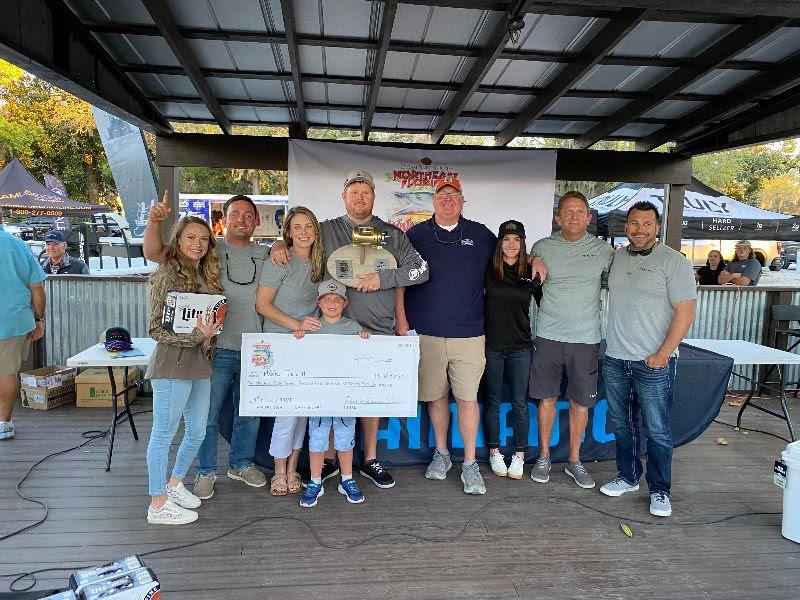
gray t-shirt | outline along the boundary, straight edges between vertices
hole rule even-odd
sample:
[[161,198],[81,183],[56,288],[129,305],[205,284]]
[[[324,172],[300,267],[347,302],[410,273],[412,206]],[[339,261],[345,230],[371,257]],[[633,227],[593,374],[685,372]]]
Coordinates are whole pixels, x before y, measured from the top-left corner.
[[322,326],[319,330],[307,332],[310,333],[323,334],[356,335],[364,328],[357,322],[342,316],[340,320],[335,323],[330,323],[323,317],[321,318]]
[[547,276],[542,288],[543,296],[540,303],[536,326],[537,336],[559,342],[594,344],[601,342],[600,303],[602,274],[607,273],[612,261],[613,251],[608,243],[589,234],[574,242],[568,242],[558,232],[549,237],[539,240],[533,245],[531,252],[543,260],[548,270]]
[[[348,288],[348,305],[343,312],[345,316],[356,319],[368,330],[374,333],[392,335],[394,330],[395,288],[419,284],[427,281],[429,273],[427,264],[412,246],[407,236],[398,228],[374,216],[370,220],[362,225],[376,228],[388,234],[384,248],[394,256],[398,265],[396,269],[379,270],[380,289],[373,292],[361,292],[353,288]],[[355,224],[347,215],[322,222],[321,227],[325,253],[326,277],[332,277],[327,270],[327,262],[332,252],[351,243],[352,230]]]
[[221,279],[227,301],[227,313],[223,329],[217,339],[218,347],[241,352],[242,333],[261,333],[261,316],[255,311],[255,303],[257,288],[263,267],[268,258],[268,248],[251,242],[249,246],[242,248],[228,244],[225,240],[219,240],[216,249],[220,261]]
[[762,268],[759,262],[755,259],[729,261],[724,268],[724,270],[730,273],[738,273],[750,279],[749,286],[755,286],[758,282],[761,276]]
[[[265,264],[260,281],[261,285],[277,290],[272,304],[279,310],[290,317],[300,320],[316,312],[317,284],[311,282],[312,260],[303,261],[291,252],[289,262],[283,266],[276,266],[269,261]],[[289,333],[291,330],[263,317],[262,332],[267,333]]]
[[616,251],[609,275],[609,298],[606,355],[622,360],[643,360],[657,351],[664,341],[675,313],[672,303],[696,299],[696,283],[691,265],[682,254],[663,244],[658,244],[649,256],[630,255],[624,247]]

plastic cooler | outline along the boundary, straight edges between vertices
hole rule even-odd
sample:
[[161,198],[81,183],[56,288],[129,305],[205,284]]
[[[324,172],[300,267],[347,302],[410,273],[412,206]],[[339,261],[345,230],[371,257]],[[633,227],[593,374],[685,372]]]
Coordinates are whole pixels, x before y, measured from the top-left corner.
[[786,450],[781,453],[781,458],[786,466],[786,483],[783,495],[782,535],[789,540],[800,543],[800,441],[796,441],[787,445]]

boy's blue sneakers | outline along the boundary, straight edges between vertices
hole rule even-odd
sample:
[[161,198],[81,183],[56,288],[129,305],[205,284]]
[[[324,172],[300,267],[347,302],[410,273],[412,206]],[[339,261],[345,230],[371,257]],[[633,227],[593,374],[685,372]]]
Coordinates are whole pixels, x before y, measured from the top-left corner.
[[349,503],[362,503],[364,500],[364,496],[360,490],[355,480],[351,478],[340,483],[338,487],[338,492],[346,496]]
[[299,501],[301,507],[312,507],[316,505],[319,497],[324,496],[324,486],[320,483],[316,483],[313,481],[309,481]]

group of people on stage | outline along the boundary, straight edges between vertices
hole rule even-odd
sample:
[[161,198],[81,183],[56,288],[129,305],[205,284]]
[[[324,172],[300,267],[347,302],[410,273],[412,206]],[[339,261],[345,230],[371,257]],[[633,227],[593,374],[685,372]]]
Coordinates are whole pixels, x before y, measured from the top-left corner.
[[[565,473],[583,488],[595,488],[595,481],[580,459],[580,448],[590,409],[597,403],[601,287],[608,281],[609,297],[606,357],[602,364],[613,431],[616,437],[618,476],[599,489],[610,497],[637,490],[644,470],[638,456],[642,434],[647,438],[647,477],[652,515],[669,516],[672,446],[669,418],[677,348],[693,320],[696,291],[692,268],[680,253],[658,242],[659,216],[656,206],[643,201],[630,208],[626,230],[630,245],[613,253],[609,245],[586,232],[591,216],[586,198],[577,191],[562,195],[556,217],[560,231],[528,247],[523,222],[506,220],[495,235],[485,225],[462,216],[465,195],[458,177],[444,176],[435,183],[432,217],[403,232],[372,214],[376,186],[368,171],[349,172],[342,193],[346,215],[319,223],[311,211],[297,205],[285,217],[282,239],[268,249],[251,241],[258,214],[251,198],[236,195],[224,205],[225,237],[217,242],[207,222],[188,216],[176,223],[167,246],[161,242],[161,223],[171,214],[166,200],[152,207],[144,240],[145,256],[161,265],[152,277],[150,335],[159,342],[146,374],[153,386],[153,427],[147,454],[151,523],[181,524],[197,520],[196,507],[214,495],[220,412],[225,401],[232,400],[234,416],[227,476],[253,487],[269,486],[273,495],[301,493],[300,506],[316,506],[328,478],[341,475],[338,491],[354,504],[365,499],[352,473],[356,418],[275,418],[269,450],[276,463],[271,481],[253,464],[260,418],[238,416],[241,342],[243,332],[292,333],[297,339],[309,334],[404,335],[413,330],[420,336],[419,400],[427,404],[436,446],[424,476],[443,481],[453,466],[448,446],[449,396],[454,395],[464,454],[460,477],[466,494],[483,494],[487,490],[475,454],[479,424],[478,389],[485,380],[485,427],[491,470],[496,476],[523,478],[529,429],[528,396],[537,400],[541,451],[529,475],[536,483],[550,480],[550,438],[564,371],[568,380],[570,445]],[[354,226],[369,226],[388,233],[384,247],[396,258],[397,267],[358,277],[357,286],[348,289],[325,273],[327,260],[333,251],[350,244]],[[163,328],[161,317],[167,290],[223,293],[229,302],[224,326],[200,321],[192,334],[176,334]],[[396,483],[377,458],[378,418],[359,418],[364,441],[359,473],[382,489]],[[507,459],[501,454],[499,409],[504,381],[510,391],[514,453]],[[303,483],[296,469],[308,427],[311,477]],[[182,415],[186,430],[169,476],[166,459]],[[536,338],[532,339],[529,313],[533,297],[539,303]],[[195,457],[199,462],[192,492],[182,484]]]

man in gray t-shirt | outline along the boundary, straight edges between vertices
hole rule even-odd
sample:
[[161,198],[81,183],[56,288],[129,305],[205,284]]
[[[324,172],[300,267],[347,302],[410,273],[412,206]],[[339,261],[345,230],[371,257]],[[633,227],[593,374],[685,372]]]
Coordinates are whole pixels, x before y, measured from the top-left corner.
[[[397,268],[384,270],[359,277],[360,283],[348,292],[349,303],[344,312],[345,316],[359,323],[372,333],[390,335],[394,333],[396,289],[425,282],[429,275],[427,264],[414,249],[404,232],[372,214],[375,197],[375,185],[371,173],[362,170],[348,172],[341,195],[346,209],[346,215],[333,219],[323,221],[320,225],[325,251],[326,277],[333,277],[327,270],[327,260],[332,252],[351,243],[351,234],[355,226],[370,226],[388,234],[384,247],[396,258]],[[363,429],[364,457],[360,473],[382,488],[392,488],[395,483],[393,478],[381,465],[377,459],[377,434],[379,426],[379,417],[361,417],[360,422]],[[286,246],[277,241],[272,247],[270,257],[274,264],[285,264],[289,258]]]
[[657,242],[659,213],[655,206],[648,202],[638,202],[629,211],[625,230],[630,244],[616,252],[609,276],[609,297],[606,356],[602,368],[609,406],[609,416],[615,436],[618,477],[600,488],[604,494],[615,497],[638,489],[643,470],[638,455],[641,437],[639,423],[640,415],[647,441],[647,458],[646,477],[650,494],[650,513],[656,516],[668,517],[672,511],[670,502],[671,468],[673,446],[669,419],[678,347],[693,322],[696,297],[696,286],[691,265],[679,252]]
[[[255,309],[256,291],[268,254],[267,248],[254,243],[251,238],[256,226],[257,210],[253,200],[246,196],[234,196],[224,204],[226,234],[223,240],[218,241],[216,250],[220,265],[222,283],[227,301],[227,313],[223,329],[217,338],[217,349],[212,363],[211,398],[205,439],[198,452],[197,474],[193,492],[202,500],[212,498],[216,478],[219,417],[224,406],[232,404],[233,420],[227,477],[254,487],[263,487],[266,483],[266,476],[253,465],[260,421],[259,417],[243,417],[238,414],[242,333],[260,333],[262,320]],[[171,211],[166,197],[151,208],[144,239],[144,251],[146,258],[160,263],[166,251],[162,241],[160,223],[168,217]]]
[[569,191],[559,199],[556,220],[561,227],[560,231],[535,243],[530,253],[543,262],[547,271],[537,318],[537,336],[534,342],[535,350],[530,379],[529,395],[538,400],[540,453],[530,475],[533,480],[542,483],[549,481],[551,435],[556,414],[556,402],[561,392],[562,373],[566,371],[568,382],[570,432],[569,457],[565,471],[581,488],[593,488],[596,483],[580,461],[580,446],[588,420],[588,411],[597,403],[597,377],[599,344],[601,340],[600,321],[601,279],[608,271],[612,258],[612,250],[608,243],[587,233],[591,217],[588,202],[581,192]]
[[756,286],[762,273],[762,268],[755,256],[753,252],[751,243],[747,240],[741,240],[736,243],[734,260],[729,261],[719,275],[718,283],[723,285],[728,283],[741,286]]

